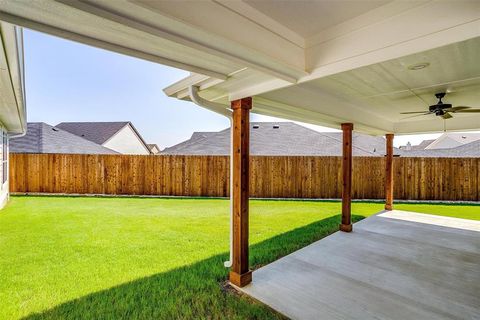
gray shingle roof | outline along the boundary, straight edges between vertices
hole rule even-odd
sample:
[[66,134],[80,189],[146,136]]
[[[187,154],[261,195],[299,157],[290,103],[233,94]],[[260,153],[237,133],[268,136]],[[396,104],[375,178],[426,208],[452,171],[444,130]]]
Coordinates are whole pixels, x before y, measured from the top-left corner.
[[423,150],[428,146],[436,140],[434,139],[430,139],[428,140],[424,140],[419,144],[414,146],[413,145],[411,150]]
[[414,150],[409,151],[405,150],[402,152],[402,156],[407,157],[452,157],[480,157],[480,140],[477,140],[454,148],[436,149]]
[[63,130],[57,128],[42,122],[32,122],[27,124],[27,132],[25,136],[11,139],[10,142],[10,152],[15,153],[60,153],[83,154],[117,154],[117,152]]
[[[315,131],[292,122],[281,122],[277,123],[269,122],[250,123],[251,141],[251,148],[250,153],[253,155],[299,155],[332,156],[340,156],[342,152],[342,133],[339,132],[329,133]],[[192,135],[192,138],[169,148],[164,149],[160,154],[205,155],[229,155],[230,132],[230,128],[217,132],[197,132]],[[354,156],[383,156],[385,153],[385,139],[382,137],[377,137],[354,133],[353,136],[353,152]],[[278,129],[273,127],[278,125]]]
[[101,145],[104,143],[129,123],[127,120],[122,122],[63,122],[56,125],[56,127],[69,132],[73,134],[91,141]]

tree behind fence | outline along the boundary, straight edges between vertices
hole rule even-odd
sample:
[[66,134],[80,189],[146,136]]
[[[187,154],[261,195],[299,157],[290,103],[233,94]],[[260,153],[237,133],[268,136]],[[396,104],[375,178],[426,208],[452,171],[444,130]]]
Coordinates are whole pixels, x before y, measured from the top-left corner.
[[[11,192],[26,193],[99,194],[189,196],[205,196],[226,197],[229,193],[229,158],[225,156],[151,156],[105,155],[41,154],[10,154],[10,188]],[[285,156],[252,156],[251,161],[251,196],[265,198],[341,198],[341,157]],[[395,199],[441,200],[463,200],[476,201],[480,200],[480,158],[394,158]],[[357,199],[384,199],[385,159],[380,157],[353,157],[353,197]]]

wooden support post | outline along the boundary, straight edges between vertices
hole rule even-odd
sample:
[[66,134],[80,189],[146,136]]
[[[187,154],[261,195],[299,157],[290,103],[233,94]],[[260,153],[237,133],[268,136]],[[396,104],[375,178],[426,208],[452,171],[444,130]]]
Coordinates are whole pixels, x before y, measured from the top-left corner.
[[385,209],[388,210],[393,210],[393,189],[394,185],[393,180],[393,142],[394,134],[386,134],[386,157],[385,180],[385,198],[386,196]]
[[249,234],[249,129],[249,114],[252,107],[252,98],[244,98],[231,102],[231,107],[233,111],[233,144],[232,152],[233,160],[233,191],[233,229],[233,257],[232,266],[229,277],[231,283],[237,286],[242,287],[250,283],[252,279],[252,275],[249,269],[249,242],[248,238]]
[[346,232],[352,232],[351,213],[351,197],[352,175],[352,137],[353,123],[345,123],[341,125],[343,133],[343,153],[342,170],[343,178],[342,201],[342,220],[340,226],[340,230]]

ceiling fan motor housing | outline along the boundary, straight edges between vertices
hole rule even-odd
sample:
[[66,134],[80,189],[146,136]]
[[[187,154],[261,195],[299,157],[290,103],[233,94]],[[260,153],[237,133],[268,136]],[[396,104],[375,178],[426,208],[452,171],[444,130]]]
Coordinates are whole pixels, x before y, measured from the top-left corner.
[[431,115],[441,116],[444,120],[449,119],[453,117],[450,113],[480,113],[480,109],[471,109],[471,107],[465,106],[459,106],[452,108],[452,104],[447,103],[443,103],[442,99],[445,95],[444,91],[443,93],[436,93],[435,95],[438,100],[437,104],[429,106],[429,112],[417,111],[401,112],[401,114],[416,114],[416,115],[408,117],[409,118],[418,116]]
[[452,107],[452,105],[450,104],[439,103],[439,104],[429,106],[429,111],[437,114],[437,111],[439,111],[443,112],[443,113],[440,114],[444,114],[443,108],[444,109],[447,109]]

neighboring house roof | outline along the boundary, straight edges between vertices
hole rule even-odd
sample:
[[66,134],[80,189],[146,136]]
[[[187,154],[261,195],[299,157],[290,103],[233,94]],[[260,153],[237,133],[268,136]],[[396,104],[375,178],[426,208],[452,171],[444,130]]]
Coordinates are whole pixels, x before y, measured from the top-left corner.
[[420,144],[413,146],[411,146],[411,150],[423,150],[429,146],[429,145],[435,141],[435,139],[430,139],[428,140],[423,140]]
[[149,150],[148,145],[130,121],[123,121],[119,122],[65,122],[59,123],[56,127],[64,130],[81,137],[101,145],[105,143],[111,138],[118,132],[126,126],[129,125],[138,137],[144,146],[146,150]]
[[480,133],[468,132],[469,133],[453,132],[447,132],[449,133],[444,133],[438,138],[427,146],[425,149],[439,149],[454,148],[466,144],[473,142],[480,139]]
[[464,144],[454,148],[446,148],[432,149],[403,151],[401,156],[408,157],[469,157],[480,157],[480,140],[476,140],[467,144]]
[[[339,156],[342,152],[342,133],[338,132],[318,132],[291,122],[261,122],[250,124],[251,142],[250,154],[255,155],[305,155],[328,156]],[[204,155],[226,155],[230,154],[230,129],[228,128],[219,132],[195,132],[190,139],[162,151],[161,154]],[[353,154],[356,156],[383,156],[385,153],[385,139],[381,137],[370,136],[357,133],[353,133]]]
[[420,144],[416,145],[411,145],[411,143],[409,142],[405,145],[399,147],[399,149],[404,150],[423,150],[429,145],[433,142],[435,141],[435,139],[432,139],[428,140],[423,140]]
[[218,132],[194,132],[191,137],[190,140],[194,140],[208,137],[209,136],[216,134]]
[[124,127],[130,123],[126,121],[121,122],[63,122],[56,125],[56,127],[64,130],[81,137],[101,145],[111,138],[114,135]]
[[11,153],[61,153],[84,154],[117,154],[117,152],[63,130],[52,126],[42,122],[31,122],[27,124],[27,132],[25,136],[11,139],[9,144]]

